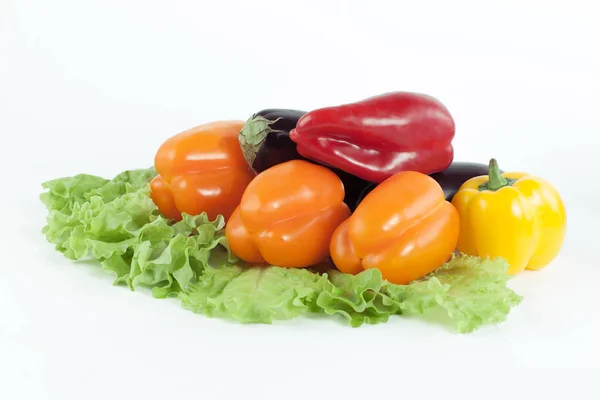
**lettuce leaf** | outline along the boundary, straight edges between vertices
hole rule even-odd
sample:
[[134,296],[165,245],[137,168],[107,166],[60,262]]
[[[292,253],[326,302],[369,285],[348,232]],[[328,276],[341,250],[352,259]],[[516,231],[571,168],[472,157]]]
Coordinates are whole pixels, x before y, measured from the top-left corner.
[[244,323],[271,323],[275,319],[291,319],[311,310],[311,304],[317,299],[324,277],[304,269],[295,269],[276,267],[244,267],[237,265],[224,265],[218,268],[207,269],[197,285],[191,285],[188,292],[182,294],[181,298],[183,307],[194,312],[205,314],[212,317],[223,317],[232,318]]
[[90,256],[99,261],[104,269],[117,275],[114,284],[125,283],[132,289],[139,286],[151,287],[155,297],[165,297],[177,294],[191,282],[195,281],[208,264],[212,249],[226,243],[223,231],[224,223],[222,216],[210,222],[205,213],[197,216],[184,215],[183,221],[174,223],[162,217],[150,197],[149,180],[156,175],[155,169],[127,171],[110,180],[84,174],[73,177],[54,180],[42,185],[49,190],[41,195],[41,199],[48,209],[47,224],[42,231],[49,242],[56,245],[56,249],[70,259],[79,260]]
[[366,324],[386,323],[392,314],[422,315],[435,322],[452,325],[456,331],[463,333],[470,332],[484,325],[504,321],[511,308],[519,304],[522,298],[506,286],[508,278],[506,272],[508,265],[504,260],[489,260],[462,255],[453,258],[428,276],[405,285],[396,285],[383,280],[378,269],[370,269],[353,276],[333,270],[321,275],[302,269],[289,269],[272,266],[268,267],[244,267],[237,265],[224,265],[206,272],[197,285],[191,285],[189,291],[181,294],[184,308],[211,316],[232,318],[245,323],[253,322],[270,323],[275,319],[290,319],[309,311],[313,313],[342,316],[353,328]]
[[374,324],[388,321],[389,317],[400,312],[398,304],[383,291],[387,282],[383,280],[380,271],[376,269],[370,269],[355,275],[346,274],[335,270],[330,271],[317,300],[317,305],[322,312],[329,315],[339,314],[347,320],[352,327],[358,327],[365,323]]
[[458,332],[471,332],[484,324],[498,323],[504,321],[510,310],[521,302],[522,298],[506,286],[509,276],[506,272],[508,268],[506,261],[501,259],[492,260],[463,255],[455,257],[432,273],[420,280],[414,281],[407,285],[398,285],[386,284],[384,292],[397,303],[402,313],[408,314],[439,315],[444,314]]
[[508,288],[507,264],[502,260],[488,260],[462,255],[456,256],[428,276],[407,285],[395,285],[383,280],[379,270],[371,269],[354,276],[330,268],[292,269],[273,266],[251,267],[236,259],[229,249],[224,233],[224,221],[221,216],[210,222],[205,213],[197,216],[183,215],[182,221],[176,222],[164,218],[150,198],[149,181],[157,174],[153,168],[123,172],[111,180],[85,174],[53,180],[43,184],[41,199],[48,209],[47,223],[42,231],[48,241],[68,259],[79,260],[86,258],[96,259],[103,269],[115,275],[114,284],[123,284],[134,290],[139,287],[151,287],[154,298],[177,297],[185,309],[211,317],[226,318],[245,323],[270,323],[306,315],[332,316],[347,321],[351,327],[387,322],[392,315],[413,315],[453,326],[457,332],[470,332],[484,325],[503,321],[513,307],[520,303],[521,297]]

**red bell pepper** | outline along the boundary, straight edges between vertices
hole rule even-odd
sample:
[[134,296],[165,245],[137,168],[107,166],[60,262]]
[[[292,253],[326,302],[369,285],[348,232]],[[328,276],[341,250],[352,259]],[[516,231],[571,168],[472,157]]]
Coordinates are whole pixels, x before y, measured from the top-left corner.
[[379,183],[400,171],[415,171],[427,174],[443,171],[450,166],[454,155],[452,143],[455,132],[455,123],[449,112],[443,104],[433,97],[422,94],[403,92],[393,92],[369,98],[358,102],[314,110],[304,115],[298,122],[295,129],[290,132],[290,137],[297,145],[298,153],[308,159],[338,168],[368,181]]

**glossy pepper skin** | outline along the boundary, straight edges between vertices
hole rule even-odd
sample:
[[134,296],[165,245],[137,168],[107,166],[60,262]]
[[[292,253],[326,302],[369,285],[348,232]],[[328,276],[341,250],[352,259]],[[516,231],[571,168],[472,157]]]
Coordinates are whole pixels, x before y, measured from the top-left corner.
[[539,269],[549,264],[558,254],[566,234],[566,211],[562,200],[557,190],[549,183],[543,179],[520,172],[511,172],[501,173],[496,162],[493,158],[490,162],[488,175],[473,178],[463,184],[459,191],[453,198],[452,203],[458,210],[461,220],[461,232],[457,246],[457,250],[466,254],[492,258],[499,257],[506,259],[509,264],[508,274],[515,275],[526,269]]
[[[453,197],[464,183],[468,180],[475,177],[487,174],[488,170],[488,165],[478,163],[454,161],[446,170],[429,175],[442,187],[446,201],[451,201]],[[358,197],[354,207],[357,207],[365,196],[373,190],[378,184],[372,183],[365,186],[363,190]]]
[[[245,159],[256,173],[260,173],[273,166],[292,160],[300,160],[311,161],[298,153],[296,143],[289,138],[290,131],[295,128],[298,122],[307,112],[290,109],[264,109],[251,116],[244,125],[239,134],[239,140]],[[344,202],[353,210],[357,200],[362,191],[371,183],[340,169],[328,167],[342,180],[345,190]]]
[[298,152],[306,158],[340,169],[367,181],[379,183],[400,171],[415,171],[427,174],[443,171],[451,164],[454,154],[452,143],[455,132],[455,123],[449,112],[443,104],[433,97],[422,94],[403,92],[393,92],[373,97],[357,102],[334,107],[326,107],[309,112],[300,119],[295,129],[290,132],[291,139],[297,143]]
[[166,140],[160,147],[155,156],[155,168],[159,174],[151,182],[151,197],[162,213],[170,219],[181,220],[181,213],[197,215],[205,211],[210,219],[215,219],[220,213],[227,220],[239,202],[246,187],[255,175],[250,169],[243,157],[238,140],[238,134],[244,121],[220,121],[198,126],[180,133]]
[[459,234],[459,217],[455,208],[445,200],[443,191],[434,179],[427,175],[411,171],[397,173],[380,184],[370,193],[364,199],[353,214],[337,228],[330,243],[331,258],[338,269],[344,273],[356,274],[366,269],[377,268],[381,271],[383,278],[395,284],[406,284],[431,272],[448,260],[455,249]]
[[343,202],[344,192],[342,182],[334,173],[326,168],[301,160],[292,160],[275,166],[259,174],[247,187],[238,206],[226,226],[226,235],[230,248],[235,255],[248,263],[257,264],[266,263],[283,267],[298,268],[308,267],[327,260],[330,239],[337,226],[351,214],[348,206]]

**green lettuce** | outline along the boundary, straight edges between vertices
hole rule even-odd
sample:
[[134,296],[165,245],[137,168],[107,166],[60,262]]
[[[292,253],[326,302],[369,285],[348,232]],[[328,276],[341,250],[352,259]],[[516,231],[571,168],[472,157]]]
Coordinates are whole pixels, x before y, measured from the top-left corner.
[[290,319],[311,311],[311,307],[320,292],[321,281],[323,277],[304,269],[294,269],[275,267],[246,267],[235,265],[225,265],[220,267],[207,269],[196,285],[192,284],[187,292],[181,294],[183,308],[210,316],[232,318],[245,323],[270,323],[276,319]]
[[354,276],[331,269],[292,269],[273,266],[249,266],[236,259],[229,249],[224,232],[224,220],[220,216],[211,222],[205,213],[197,216],[183,215],[183,219],[177,222],[164,218],[150,198],[149,181],[157,174],[153,168],[123,172],[111,180],[84,174],[44,182],[41,198],[48,210],[47,223],[42,232],[67,259],[78,260],[89,258],[97,260],[102,268],[115,276],[114,284],[126,285],[132,290],[141,287],[149,287],[156,298],[177,297],[185,309],[211,317],[232,319],[244,323],[270,323],[306,315],[332,316],[347,321],[351,327],[387,322],[392,315],[414,315],[451,325],[459,332],[470,332],[484,325],[504,321],[513,307],[520,303],[521,297],[508,288],[507,263],[503,260],[488,260],[462,255],[456,256],[428,276],[405,285],[395,285],[383,280],[379,270],[371,269]]
[[355,328],[365,323],[375,324],[387,321],[392,314],[400,314],[401,312],[397,302],[388,296],[385,289],[387,282],[383,280],[380,271],[376,269],[370,269],[355,275],[346,274],[333,270],[327,274],[328,279],[324,280],[322,290],[317,300],[317,305],[326,315],[339,315],[343,317]]
[[420,280],[414,281],[407,285],[397,285],[387,284],[384,291],[389,296],[395,300],[404,314],[427,314],[431,315],[444,314],[458,332],[470,332],[485,324],[496,323],[504,321],[510,310],[521,302],[522,298],[506,286],[509,276],[506,272],[508,265],[504,259],[490,260],[463,255],[455,257],[432,273]]
[[378,269],[370,269],[353,276],[333,270],[321,275],[302,269],[290,269],[273,266],[267,267],[242,267],[238,265],[226,265],[207,271],[198,284],[192,284],[189,290],[181,294],[184,308],[206,315],[233,318],[242,322],[255,322],[270,323],[275,319],[289,319],[307,312],[341,316],[353,327],[387,322],[391,315],[422,315],[433,321],[450,324],[459,332],[470,332],[484,325],[503,321],[513,307],[519,304],[522,298],[506,286],[508,277],[506,273],[507,265],[504,260],[489,260],[462,255],[455,257],[430,275],[406,285],[396,285],[383,280]]
[[83,175],[55,180],[42,184],[48,191],[41,195],[41,199],[48,209],[47,224],[42,231],[49,242],[56,245],[56,249],[70,259],[77,260],[91,257],[99,261],[102,267],[116,276],[115,284],[124,283],[132,289],[139,286],[151,287],[155,297],[165,297],[177,294],[191,282],[195,281],[208,264],[213,249],[223,245],[225,238],[223,231],[224,221],[222,217],[210,222],[205,213],[197,216],[184,215],[182,221],[174,223],[161,216],[150,197],[149,180],[157,174],[153,168],[123,172],[111,181],[89,175]]

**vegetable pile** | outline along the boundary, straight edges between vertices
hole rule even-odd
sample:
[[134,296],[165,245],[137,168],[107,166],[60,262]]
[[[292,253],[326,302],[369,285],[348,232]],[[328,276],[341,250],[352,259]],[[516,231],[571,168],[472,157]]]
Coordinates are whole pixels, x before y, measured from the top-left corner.
[[46,239],[70,260],[95,258],[104,269],[116,275],[115,284],[151,288],[154,298],[177,297],[184,308],[207,316],[234,319],[244,323],[268,323],[307,314],[336,315],[354,326],[386,322],[391,315],[420,315],[438,322],[451,324],[458,332],[470,332],[485,324],[502,322],[522,298],[506,286],[509,279],[523,270],[544,268],[558,253],[565,235],[566,219],[564,206],[557,192],[547,181],[521,173],[502,173],[492,158],[489,166],[453,161],[454,121],[444,106],[433,97],[397,91],[346,105],[310,111],[268,109],[257,113],[246,121],[220,121],[202,125],[168,138],[156,153],[153,168],[126,171],[111,179],[84,174],[44,182],[41,199],[48,209],[47,224],[43,229]]

